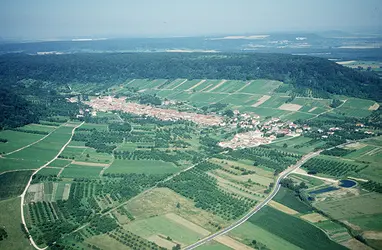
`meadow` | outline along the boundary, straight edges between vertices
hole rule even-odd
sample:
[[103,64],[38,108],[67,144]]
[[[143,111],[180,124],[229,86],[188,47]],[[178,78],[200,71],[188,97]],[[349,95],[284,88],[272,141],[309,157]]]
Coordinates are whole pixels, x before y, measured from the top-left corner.
[[175,241],[181,243],[185,245],[191,244],[201,239],[204,235],[196,232],[167,218],[166,216],[157,216],[151,218],[135,221],[124,226],[124,230],[125,229],[134,233],[142,237],[147,238],[153,235],[159,234],[163,235],[168,236]]
[[116,160],[112,164],[104,173],[122,173],[127,174],[127,173],[150,174],[157,174],[174,173],[180,170],[172,163],[160,161],[152,160]]
[[61,177],[66,178],[81,178],[85,177],[90,178],[98,178],[100,173],[102,169],[102,167],[97,167],[85,166],[72,164],[65,168],[61,174]]
[[20,148],[21,148],[34,142],[44,137],[44,135],[40,134],[35,134],[16,131],[8,130],[3,130],[5,131],[0,131],[0,138],[8,140],[6,143],[0,143],[0,153],[5,154],[3,153],[8,153]]
[[283,238],[276,235],[260,227],[253,223],[249,222],[246,222],[241,225],[230,232],[229,231],[229,235],[235,238],[241,239],[242,242],[246,243],[250,243],[255,240],[264,244],[271,249],[280,249],[291,250],[300,249],[299,247],[291,243]]
[[312,212],[312,208],[310,206],[303,202],[297,197],[295,195],[291,190],[282,187],[276,196],[275,196],[274,200],[290,208],[299,212],[300,213],[308,213]]
[[28,240],[23,232],[21,228],[20,205],[20,199],[18,196],[17,198],[7,199],[9,200],[0,201],[0,227],[5,228],[8,235],[7,239],[0,241],[0,249],[17,249],[30,250],[34,249],[30,244]]
[[249,222],[280,237],[289,242],[301,248],[306,249],[346,249],[346,248],[330,240],[324,232],[309,223],[302,220],[298,218],[291,216],[272,208],[267,206],[265,207],[259,212],[252,216],[249,220]]
[[[78,161],[93,163],[99,163],[108,164],[112,162],[113,160],[113,156],[109,154],[105,153],[95,152],[97,151],[93,148],[88,148],[84,149],[78,148],[76,149],[77,155],[75,156],[75,160]],[[81,152],[81,154],[77,153],[80,152]]]
[[[362,195],[346,198],[329,201],[318,202],[313,205],[325,213],[329,214],[333,218],[339,220],[344,219],[348,219],[366,215],[370,215],[377,214],[381,213],[382,201],[382,195],[377,193],[367,193]],[[367,204],[367,206],[364,205]]]
[[15,170],[30,169],[36,169],[40,167],[43,163],[37,160],[28,160],[9,158],[0,158],[0,173],[7,171]]
[[38,160],[42,162],[46,162],[52,159],[59,151],[63,146],[70,138],[73,127],[62,126],[56,130],[51,134],[43,140],[29,147],[17,152],[11,154],[12,158],[17,158],[27,160]]

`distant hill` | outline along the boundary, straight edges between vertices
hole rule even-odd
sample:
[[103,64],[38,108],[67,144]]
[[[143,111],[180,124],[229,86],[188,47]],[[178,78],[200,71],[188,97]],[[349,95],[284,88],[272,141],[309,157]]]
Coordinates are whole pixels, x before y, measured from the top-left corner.
[[247,80],[261,78],[265,78],[277,80],[292,84],[296,90],[310,89],[317,94],[337,94],[382,101],[382,80],[372,73],[361,72],[347,68],[325,59],[315,57],[280,54],[253,53],[249,54],[238,53],[110,53],[93,54],[41,55],[9,54],[0,56],[0,79],[2,84],[14,83],[22,79],[31,79],[50,82],[56,84],[63,84],[73,82],[117,83],[130,78],[182,78],[195,79],[199,78],[218,79],[234,79]]

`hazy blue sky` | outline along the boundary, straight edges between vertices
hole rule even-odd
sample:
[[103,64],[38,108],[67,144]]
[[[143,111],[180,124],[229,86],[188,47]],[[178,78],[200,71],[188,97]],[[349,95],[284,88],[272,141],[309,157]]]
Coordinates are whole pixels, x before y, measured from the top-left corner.
[[363,27],[381,28],[382,20],[382,0],[219,0],[111,0],[107,1],[95,0],[0,0],[0,37],[45,38],[87,36],[178,36],[241,33],[260,33],[276,31],[342,29],[346,30]]

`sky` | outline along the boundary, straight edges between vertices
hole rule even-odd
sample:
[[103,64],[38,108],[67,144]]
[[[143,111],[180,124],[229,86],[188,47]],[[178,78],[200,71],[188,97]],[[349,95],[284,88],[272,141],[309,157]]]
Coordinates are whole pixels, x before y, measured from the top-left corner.
[[271,32],[294,31],[355,30],[375,29],[382,30],[382,0],[186,0],[43,0],[0,0],[0,37],[5,38],[36,39],[99,37],[157,37],[190,36],[229,34],[257,34]]

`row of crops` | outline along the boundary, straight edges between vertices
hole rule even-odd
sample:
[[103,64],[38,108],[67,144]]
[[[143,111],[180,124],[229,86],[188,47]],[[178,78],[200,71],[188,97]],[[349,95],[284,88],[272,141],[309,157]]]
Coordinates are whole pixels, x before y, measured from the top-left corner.
[[329,175],[339,177],[346,175],[353,172],[353,173],[357,173],[363,169],[368,166],[362,167],[362,166],[349,163],[341,161],[330,160],[318,158],[314,158],[304,163],[302,167],[308,170],[310,174],[320,173]]

